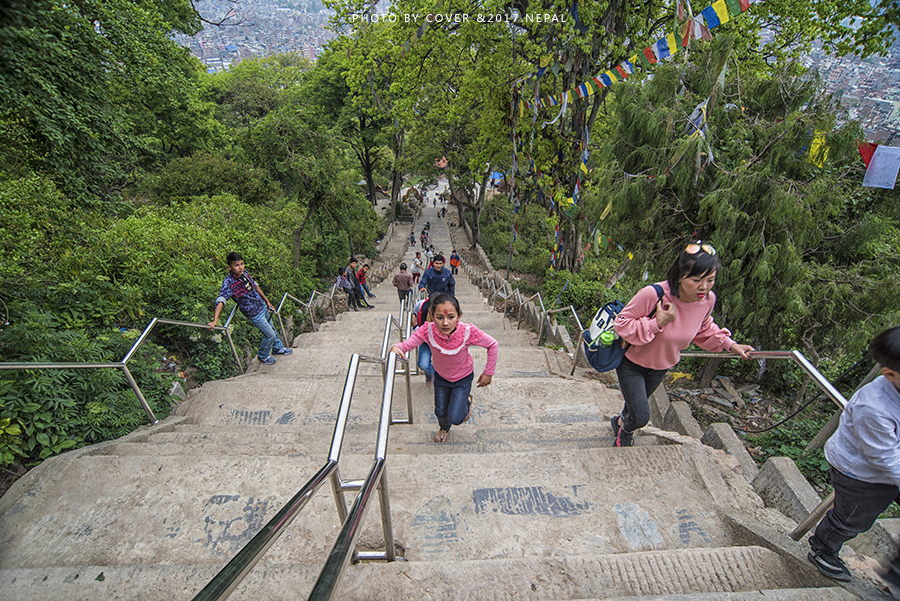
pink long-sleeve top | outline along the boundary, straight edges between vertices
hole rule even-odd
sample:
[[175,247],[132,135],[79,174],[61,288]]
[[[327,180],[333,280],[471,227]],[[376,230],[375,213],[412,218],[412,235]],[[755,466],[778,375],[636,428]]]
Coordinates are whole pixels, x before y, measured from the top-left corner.
[[632,345],[626,352],[626,357],[635,364],[652,369],[669,369],[680,361],[680,351],[686,348],[693,342],[702,349],[710,351],[728,350],[734,343],[729,330],[718,326],[710,316],[717,298],[712,291],[702,301],[684,302],[672,294],[667,281],[657,283],[664,289],[663,306],[675,304],[677,317],[663,328],[659,327],[656,317],[647,317],[656,306],[659,299],[653,286],[644,287],[633,297],[615,319],[614,328],[617,334]]
[[499,346],[496,340],[472,324],[460,322],[449,337],[443,336],[433,322],[426,322],[415,330],[407,339],[397,345],[405,354],[423,343],[427,343],[432,351],[432,364],[436,372],[443,378],[454,383],[473,372],[474,362],[468,350],[468,346],[480,346],[487,349],[487,359],[484,374],[493,376],[496,368]]

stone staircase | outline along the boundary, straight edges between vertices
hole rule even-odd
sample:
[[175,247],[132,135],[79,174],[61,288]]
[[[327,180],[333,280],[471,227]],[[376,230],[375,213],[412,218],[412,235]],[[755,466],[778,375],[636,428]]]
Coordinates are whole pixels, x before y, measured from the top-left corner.
[[[353,564],[347,570],[339,598],[357,600],[446,599],[551,601],[600,599],[719,600],[845,600],[859,597],[822,577],[805,561],[803,546],[786,539],[793,522],[764,506],[731,456],[677,437],[639,436],[635,448],[613,449],[609,418],[621,408],[621,394],[596,382],[566,377],[571,360],[564,354],[534,346],[537,338],[490,310],[480,294],[461,272],[456,286],[464,317],[497,338],[501,348],[497,373],[491,386],[476,390],[471,421],[452,429],[447,443],[435,444],[432,396],[420,375],[413,380],[414,424],[391,427],[387,468],[394,532],[402,562]],[[350,354],[379,355],[386,314],[400,310],[396,293],[388,280],[375,288],[375,310],[347,313],[294,341],[294,353],[271,366],[255,364],[247,375],[207,384],[190,395],[167,420],[120,439],[53,458],[23,477],[0,501],[0,600],[190,600],[325,462]],[[325,489],[317,495],[230,598],[242,600],[306,599],[340,527],[331,493]],[[380,367],[361,365],[340,467],[343,478],[364,478],[373,458],[381,384]],[[383,545],[377,507],[368,512],[359,547],[374,550]],[[449,232],[430,207],[416,225],[431,220],[435,247],[450,255]],[[404,386],[395,388],[395,413],[405,411]],[[404,253],[400,231],[385,252]],[[474,349],[477,375],[484,367],[485,351]]]

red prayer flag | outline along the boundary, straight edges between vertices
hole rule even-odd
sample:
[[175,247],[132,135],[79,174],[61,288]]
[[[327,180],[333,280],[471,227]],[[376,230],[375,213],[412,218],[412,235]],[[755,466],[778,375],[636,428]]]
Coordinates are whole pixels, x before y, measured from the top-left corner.
[[748,10],[750,6],[750,0],[739,0],[740,8],[741,8],[741,12]]
[[627,78],[628,74],[627,73],[622,67],[617,65],[615,69],[621,76],[623,80]]
[[649,46],[643,50],[643,54],[651,64],[656,64],[658,61],[655,54]]
[[858,148],[861,155],[863,159],[867,169],[868,169],[871,160],[879,144],[863,142],[858,142]]

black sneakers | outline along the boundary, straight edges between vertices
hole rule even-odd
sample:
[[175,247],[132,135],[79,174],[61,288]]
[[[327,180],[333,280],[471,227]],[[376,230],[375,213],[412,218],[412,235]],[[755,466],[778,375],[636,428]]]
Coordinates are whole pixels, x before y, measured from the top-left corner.
[[630,447],[634,446],[634,438],[632,433],[625,431],[623,427],[620,426],[618,422],[620,416],[616,415],[611,420],[611,425],[615,439],[614,443],[614,447]]
[[851,576],[850,572],[838,555],[820,548],[814,536],[811,536],[808,541],[811,549],[808,555],[809,561],[825,576],[841,581],[851,581]]

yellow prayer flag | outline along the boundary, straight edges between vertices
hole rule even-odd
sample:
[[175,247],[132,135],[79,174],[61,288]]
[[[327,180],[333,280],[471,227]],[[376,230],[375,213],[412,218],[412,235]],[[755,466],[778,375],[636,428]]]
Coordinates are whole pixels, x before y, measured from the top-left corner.
[[611,211],[612,207],[612,200],[610,199],[607,205],[601,215],[599,219],[602,220],[606,218]]
[[821,131],[816,131],[810,146],[809,155],[809,162],[814,165],[821,168],[823,167],[828,156],[829,148],[826,144],[825,133]]
[[585,163],[583,161],[581,164],[581,170],[586,174],[588,173],[588,169]]
[[[679,45],[676,40],[675,33],[669,33],[665,39],[666,39],[670,54],[673,55],[678,52]],[[721,0],[723,4],[724,6],[724,0]]]
[[567,102],[573,102],[573,97],[571,89],[566,92],[567,98]]
[[550,63],[552,59],[552,55],[548,55],[543,57],[540,59],[540,67],[547,67]]
[[604,73],[610,78],[610,79],[613,84],[619,80],[618,73],[612,70],[609,70]]
[[725,0],[718,0],[712,4],[712,7],[719,19],[721,24],[727,23],[731,19]]
[[634,257],[632,253],[631,252],[627,252],[629,260],[633,260]]

